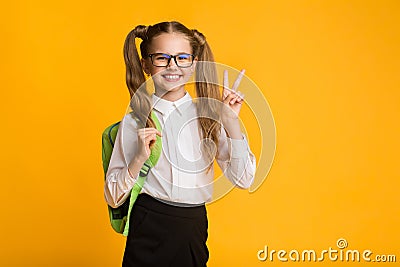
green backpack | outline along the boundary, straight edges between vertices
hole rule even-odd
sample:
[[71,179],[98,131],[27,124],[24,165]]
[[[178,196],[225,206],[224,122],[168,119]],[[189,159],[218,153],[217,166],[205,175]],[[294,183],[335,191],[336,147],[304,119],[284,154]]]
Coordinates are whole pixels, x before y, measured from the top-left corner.
[[[162,143],[161,138],[157,135],[156,141],[151,150],[151,153],[149,157],[142,167],[139,174],[138,179],[131,191],[130,195],[127,199],[121,206],[114,208],[108,205],[109,216],[112,228],[117,232],[127,236],[129,231],[129,221],[131,210],[136,199],[143,186],[144,183],[150,169],[155,166],[160,156],[162,148]],[[105,179],[115,140],[119,127],[120,121],[111,125],[104,130],[102,136],[102,159]],[[156,125],[156,128],[161,132],[161,126],[154,112],[152,110],[151,116]]]

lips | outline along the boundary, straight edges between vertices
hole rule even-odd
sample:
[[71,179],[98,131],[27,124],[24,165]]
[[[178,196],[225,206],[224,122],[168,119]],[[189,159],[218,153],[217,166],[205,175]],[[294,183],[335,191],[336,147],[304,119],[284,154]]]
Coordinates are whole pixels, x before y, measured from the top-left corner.
[[174,74],[166,74],[161,76],[163,77],[163,78],[169,82],[175,82],[179,80],[181,76],[182,75]]

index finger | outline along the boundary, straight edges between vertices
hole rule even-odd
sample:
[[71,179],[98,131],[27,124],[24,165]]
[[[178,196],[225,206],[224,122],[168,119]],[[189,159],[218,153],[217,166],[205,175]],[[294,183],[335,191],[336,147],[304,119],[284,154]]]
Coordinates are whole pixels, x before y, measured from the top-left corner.
[[224,74],[223,83],[224,88],[229,88],[228,73],[228,71],[226,70],[224,70]]
[[228,72],[227,70],[224,70],[223,83],[223,98],[227,97],[227,94],[228,96],[231,90],[229,89]]
[[143,128],[137,129],[137,133],[140,134],[138,133],[149,134],[154,134],[154,133],[160,136],[162,136],[161,132],[157,129],[152,127],[146,127],[148,128]]

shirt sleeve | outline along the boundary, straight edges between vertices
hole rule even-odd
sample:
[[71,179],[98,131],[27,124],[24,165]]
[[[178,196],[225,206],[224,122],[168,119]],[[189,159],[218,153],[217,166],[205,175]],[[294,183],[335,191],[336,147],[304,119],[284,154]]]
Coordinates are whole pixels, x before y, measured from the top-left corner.
[[138,177],[131,178],[128,171],[128,165],[136,152],[137,148],[137,134],[136,130],[137,126],[135,120],[128,113],[121,121],[118,132],[117,133],[113,150],[106,175],[104,191],[104,196],[106,201],[111,207],[115,208],[123,204],[129,195],[132,188],[136,182]]
[[246,137],[242,134],[242,139],[235,139],[229,138],[226,134],[225,129],[221,126],[221,132],[219,140],[219,151],[218,155],[216,159],[218,164],[222,170],[224,174],[235,186],[240,188],[245,189],[249,188],[252,184],[254,180],[255,173],[256,167],[256,162],[254,154],[250,150]]

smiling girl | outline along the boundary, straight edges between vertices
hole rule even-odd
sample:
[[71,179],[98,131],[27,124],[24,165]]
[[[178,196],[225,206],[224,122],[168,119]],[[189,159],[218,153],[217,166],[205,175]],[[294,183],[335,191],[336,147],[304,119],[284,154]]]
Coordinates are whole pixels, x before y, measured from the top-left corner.
[[[150,170],[141,192],[133,206],[122,266],[181,266],[185,267],[206,266],[210,254],[206,244],[208,233],[208,222],[205,204],[212,199],[214,173],[213,164],[214,158],[227,178],[237,187],[245,189],[250,187],[253,182],[255,170],[255,158],[249,147],[245,137],[241,132],[238,116],[243,100],[243,95],[237,89],[244,71],[240,73],[232,88],[229,88],[227,73],[225,73],[222,93],[216,81],[216,71],[212,52],[203,34],[195,30],[191,30],[178,22],[163,22],[150,26],[138,26],[129,33],[125,41],[124,52],[126,68],[126,81],[131,97],[130,105],[133,111],[122,119],[106,176],[104,192],[107,203],[113,207],[118,207],[126,201],[144,163],[149,157],[156,135],[162,138],[162,152],[156,165]],[[185,89],[185,85],[195,72],[196,99],[193,99]],[[145,74],[150,75],[155,89],[154,95],[140,88],[146,81]],[[162,132],[158,131],[150,113],[154,112],[162,127]],[[140,58],[135,45],[135,38],[141,38]]]

